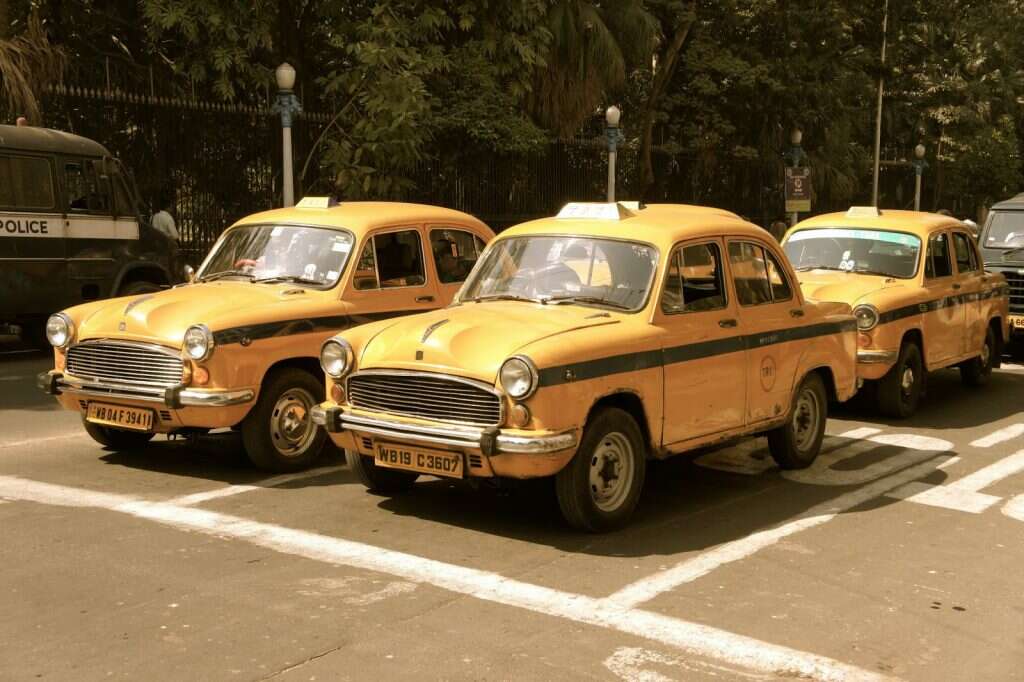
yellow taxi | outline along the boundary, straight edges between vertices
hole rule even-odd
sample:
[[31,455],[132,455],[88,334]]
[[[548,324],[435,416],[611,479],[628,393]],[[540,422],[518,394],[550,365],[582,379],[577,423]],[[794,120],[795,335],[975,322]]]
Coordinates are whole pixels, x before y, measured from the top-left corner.
[[105,300],[76,306],[49,317],[46,334],[54,349],[55,369],[39,376],[39,385],[68,409],[81,412],[85,429],[100,444],[115,449],[138,447],[158,433],[192,434],[226,426],[240,430],[248,456],[258,467],[285,472],[308,466],[320,453],[326,437],[310,420],[309,410],[323,399],[324,377],[317,362],[322,342],[339,330],[363,322],[434,309],[449,303],[493,234],[481,221],[461,212],[432,206],[381,202],[337,203],[327,198],[307,198],[296,207],[268,211],[245,217],[223,233],[189,283],[156,293]]
[[969,228],[953,217],[927,213],[855,207],[846,212],[820,215],[796,224],[783,239],[784,248],[797,273],[803,292],[808,298],[846,302],[852,306],[858,323],[858,377],[877,382],[877,397],[880,410],[888,416],[907,417],[916,411],[926,384],[926,372],[958,365],[964,383],[972,386],[985,383],[993,367],[999,366],[1002,347],[1008,337],[1008,287],[1002,274],[987,272]]
[[682,205],[632,206],[621,204],[568,204],[557,216],[525,223],[505,231],[492,242],[451,306],[434,312],[356,327],[327,340],[320,355],[330,399],[313,411],[313,420],[325,426],[367,488],[394,493],[411,485],[421,473],[453,478],[526,478],[554,476],[560,508],[570,525],[595,532],[624,525],[638,501],[648,457],[662,458],[743,434],[768,434],[772,454],[783,468],[807,467],[818,455],[830,400],[847,400],[855,391],[856,324],[847,304],[805,302],[785,256],[767,232],[725,211]]

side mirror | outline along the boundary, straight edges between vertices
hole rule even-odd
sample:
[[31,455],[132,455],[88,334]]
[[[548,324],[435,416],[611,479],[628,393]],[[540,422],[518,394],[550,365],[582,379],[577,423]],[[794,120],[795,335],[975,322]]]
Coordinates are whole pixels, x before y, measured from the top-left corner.
[[186,264],[183,269],[183,273],[185,278],[185,281],[189,283],[193,282],[195,278],[195,272],[194,268],[190,265]]

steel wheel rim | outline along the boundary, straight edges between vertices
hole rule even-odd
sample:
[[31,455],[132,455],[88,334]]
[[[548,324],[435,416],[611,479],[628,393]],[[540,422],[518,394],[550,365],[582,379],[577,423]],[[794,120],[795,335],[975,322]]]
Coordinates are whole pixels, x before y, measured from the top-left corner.
[[815,440],[818,432],[821,418],[821,408],[817,394],[809,388],[803,388],[797,400],[792,419],[792,426],[796,448],[801,451],[807,451]]
[[603,437],[590,455],[589,477],[588,482],[592,501],[599,510],[606,512],[614,512],[624,504],[632,487],[636,472],[633,444],[626,435],[620,432],[612,432]]
[[983,368],[987,368],[991,359],[992,354],[991,349],[987,336],[981,352],[981,362]]
[[912,367],[906,366],[903,370],[901,377],[901,390],[904,396],[910,397],[916,379],[914,371]]
[[280,395],[271,413],[270,433],[275,449],[284,457],[296,457],[301,455],[309,448],[316,436],[316,428],[310,417],[310,411],[315,403],[313,396],[303,388],[291,388]]

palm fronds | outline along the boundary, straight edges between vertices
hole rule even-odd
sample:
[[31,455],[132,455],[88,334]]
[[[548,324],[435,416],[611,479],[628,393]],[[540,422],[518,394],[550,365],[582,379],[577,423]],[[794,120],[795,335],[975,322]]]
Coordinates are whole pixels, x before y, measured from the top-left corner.
[[47,86],[61,78],[66,64],[66,57],[62,49],[51,44],[38,16],[32,13],[23,34],[7,40],[0,40],[0,91],[9,111],[26,116],[31,123],[36,124],[41,121],[39,102],[40,96]]

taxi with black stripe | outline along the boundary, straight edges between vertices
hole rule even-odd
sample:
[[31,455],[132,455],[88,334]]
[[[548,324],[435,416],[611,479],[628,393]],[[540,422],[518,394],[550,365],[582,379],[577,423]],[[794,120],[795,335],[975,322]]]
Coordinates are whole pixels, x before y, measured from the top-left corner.
[[325,434],[311,421],[310,410],[324,399],[324,378],[318,362],[321,343],[341,329],[368,321],[431,310],[449,303],[494,233],[480,221],[462,212],[433,206],[382,202],[337,202],[325,197],[310,197],[293,207],[253,214],[225,230],[189,283],[164,291],[117,298],[72,307],[49,317],[45,332],[54,349],[55,368],[39,376],[39,385],[68,409],[81,412],[85,430],[99,443],[111,449],[138,448],[158,433],[193,435],[228,426],[240,431],[248,456],[259,468],[288,472],[309,466],[324,448]]
[[515,479],[554,477],[560,509],[571,526],[602,532],[626,524],[639,499],[648,458],[666,458],[726,439],[766,433],[774,459],[784,468],[808,467],[820,450],[830,400],[847,400],[856,391],[856,325],[848,304],[806,302],[780,248],[767,232],[726,211],[694,205],[568,204],[557,216],[529,222],[505,231],[491,243],[451,306],[430,313],[354,327],[326,342],[320,356],[330,398],[312,414],[346,453],[350,466],[368,488],[387,494],[405,490],[423,473],[455,479]]
[[1008,340],[1009,303],[1007,283],[1003,274],[987,271],[970,230],[964,223],[949,216],[918,212],[855,207],[846,212],[820,215],[798,223],[786,235],[782,244],[795,269],[805,295],[812,299],[840,301],[852,305],[858,324],[858,376],[874,385],[880,410],[888,416],[907,417],[916,412],[926,385],[927,372],[958,366],[964,384],[975,386],[985,384],[993,368],[999,366],[1004,343]]

